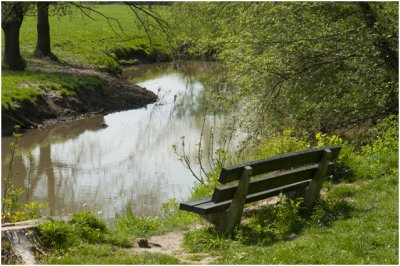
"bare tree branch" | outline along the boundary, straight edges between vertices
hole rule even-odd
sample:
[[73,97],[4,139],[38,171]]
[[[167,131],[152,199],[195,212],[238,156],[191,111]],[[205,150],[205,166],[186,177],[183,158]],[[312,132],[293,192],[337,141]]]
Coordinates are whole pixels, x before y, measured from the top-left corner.
[[109,26],[113,32],[121,38],[123,39],[123,38],[114,28],[111,22],[113,21],[113,22],[117,23],[119,30],[127,37],[129,37],[125,32],[118,19],[111,17],[108,16],[88,6],[78,4],[77,2],[70,2],[70,4],[76,7],[86,16],[91,19],[95,21],[96,19],[92,17],[89,13],[89,12],[93,12],[97,14],[106,19]]

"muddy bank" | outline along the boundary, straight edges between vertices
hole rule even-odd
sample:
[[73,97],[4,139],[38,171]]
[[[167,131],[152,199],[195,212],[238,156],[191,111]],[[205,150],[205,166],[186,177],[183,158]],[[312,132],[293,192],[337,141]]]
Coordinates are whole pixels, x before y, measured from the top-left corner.
[[2,136],[10,135],[14,130],[14,125],[20,125],[22,129],[39,128],[45,127],[63,121],[70,121],[89,117],[100,114],[107,114],[113,112],[139,108],[143,107],[156,101],[157,97],[154,93],[136,85],[127,82],[105,73],[90,69],[68,68],[53,68],[51,69],[33,69],[36,70],[49,72],[70,73],[78,75],[85,75],[96,76],[103,81],[102,89],[86,87],[79,91],[73,96],[63,95],[57,91],[46,90],[46,88],[42,88],[42,94],[31,101],[20,102],[18,106],[14,106],[7,110],[2,109]]

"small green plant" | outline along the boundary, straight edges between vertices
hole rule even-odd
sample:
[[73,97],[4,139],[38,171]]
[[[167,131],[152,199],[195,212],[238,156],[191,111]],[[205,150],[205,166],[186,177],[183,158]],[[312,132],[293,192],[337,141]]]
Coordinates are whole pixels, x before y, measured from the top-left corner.
[[77,245],[81,243],[81,239],[79,238],[79,234],[76,225],[63,221],[45,221],[39,225],[40,236],[40,240],[41,240],[45,247],[58,251],[65,251],[69,248]]
[[233,240],[221,233],[214,227],[209,227],[189,232],[184,235],[184,241],[183,246],[191,252],[200,252],[227,249],[232,246]]
[[324,226],[328,226],[332,224],[332,222],[341,219],[346,219],[350,217],[350,211],[352,210],[352,206],[349,202],[342,198],[337,198],[332,197],[325,199],[320,199],[314,207],[313,213],[311,216],[311,221],[319,225]]
[[256,231],[262,231],[263,234],[267,236],[270,240],[278,238],[284,239],[293,233],[297,233],[302,226],[304,221],[300,214],[301,209],[301,205],[303,201],[302,198],[295,199],[295,200],[281,194],[281,199],[279,203],[275,205],[266,206],[266,207],[258,212],[250,218],[247,226],[251,227]]
[[155,217],[150,217],[146,216],[140,217],[136,217],[133,212],[132,204],[131,202],[126,205],[125,211],[122,215],[118,215],[116,219],[116,226],[119,230],[128,231],[131,233],[129,234],[139,237],[145,237],[150,233],[158,229],[162,224],[160,220]]
[[79,225],[81,227],[88,227],[102,232],[106,232],[107,228],[106,223],[101,218],[96,215],[91,211],[85,211],[87,212],[83,212],[71,215],[71,223]]
[[273,222],[273,226],[274,226],[278,234],[283,238],[287,238],[290,234],[295,233],[302,227],[303,219],[300,215],[300,211],[303,200],[304,199],[300,198],[294,200],[287,197],[283,195],[283,199],[281,196],[281,201],[276,205],[275,218]]

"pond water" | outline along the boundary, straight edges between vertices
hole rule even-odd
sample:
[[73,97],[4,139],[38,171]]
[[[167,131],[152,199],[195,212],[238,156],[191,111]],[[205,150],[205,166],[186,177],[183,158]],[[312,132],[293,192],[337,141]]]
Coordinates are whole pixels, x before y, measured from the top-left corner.
[[[154,92],[159,96],[159,101],[144,108],[115,113],[72,122],[61,123],[42,130],[34,130],[27,132],[22,136],[18,152],[14,164],[14,169],[17,173],[14,183],[17,187],[24,187],[28,192],[23,195],[23,201],[34,199],[47,205],[47,215],[62,216],[87,209],[99,211],[104,218],[112,218],[123,210],[131,201],[135,215],[154,215],[159,211],[163,203],[172,198],[179,200],[187,199],[196,180],[177,158],[172,148],[172,144],[180,144],[180,136],[185,136],[185,148],[193,162],[194,171],[199,171],[199,165],[194,162],[201,133],[207,135],[222,128],[223,116],[208,115],[205,120],[203,113],[202,98],[205,87],[198,77],[208,72],[215,74],[209,63],[190,63],[177,70],[169,64],[145,65],[126,68],[124,76],[133,82]],[[2,175],[7,176],[11,137],[3,137],[2,142]],[[210,142],[204,141],[203,147],[206,151]],[[29,154],[33,154],[33,162],[29,161]]]

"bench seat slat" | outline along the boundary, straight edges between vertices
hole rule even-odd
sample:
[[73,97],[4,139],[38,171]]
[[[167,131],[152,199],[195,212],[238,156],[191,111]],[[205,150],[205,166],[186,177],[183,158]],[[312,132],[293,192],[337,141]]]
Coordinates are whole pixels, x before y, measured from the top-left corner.
[[[312,178],[315,171],[318,168],[318,164],[310,165],[294,169],[278,172],[270,173],[264,176],[259,178],[255,178],[251,180],[249,185],[248,194],[252,194],[260,192],[268,189],[272,189]],[[233,198],[238,185],[236,181],[235,183],[215,188],[212,198],[213,203],[217,203],[222,202]],[[334,162],[330,162],[330,167],[332,168]]]
[[198,199],[182,203],[180,203],[179,209],[182,210],[189,211],[193,211],[193,207],[197,205],[206,203],[211,201],[211,196],[208,196]]
[[[264,191],[252,194],[246,195],[246,203],[250,203],[256,201],[270,197],[279,195],[280,193],[284,193],[308,186],[312,180],[303,181],[284,186]],[[209,214],[226,210],[228,209],[232,201],[233,200],[229,200],[219,203],[215,203],[211,201],[200,204],[195,205],[190,211],[198,214],[203,215]]]
[[253,175],[257,175],[275,171],[280,170],[296,167],[308,164],[314,164],[319,162],[325,149],[330,149],[332,153],[331,157],[331,161],[333,161],[337,158],[341,148],[340,146],[331,146],[322,148],[309,150],[286,154],[260,160],[248,162],[236,166],[228,167],[223,168],[220,174],[219,181],[220,183],[225,184],[239,179],[242,171],[243,167],[247,166],[251,166],[253,169]]

